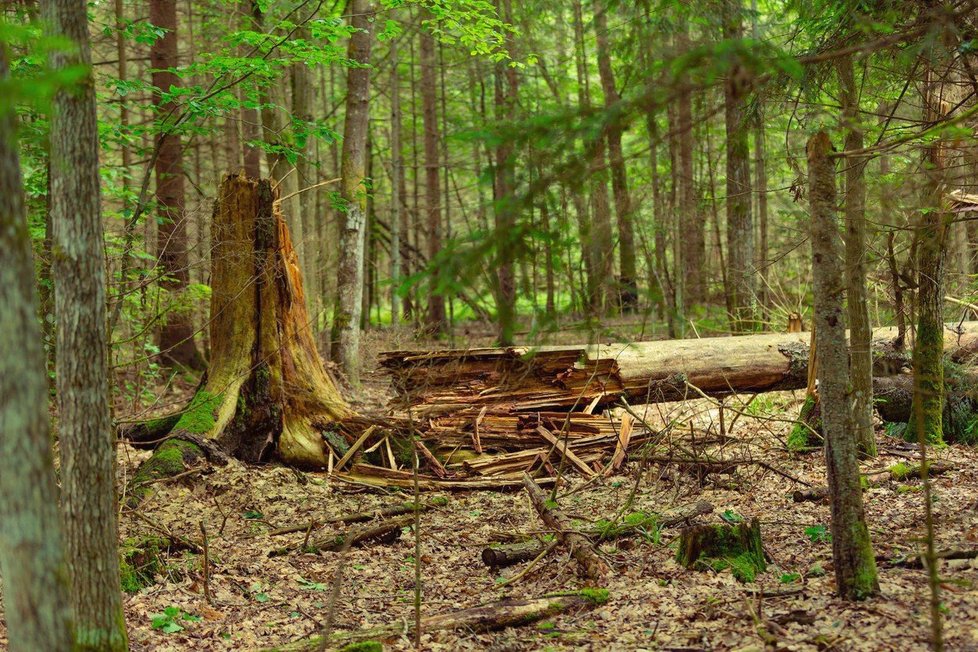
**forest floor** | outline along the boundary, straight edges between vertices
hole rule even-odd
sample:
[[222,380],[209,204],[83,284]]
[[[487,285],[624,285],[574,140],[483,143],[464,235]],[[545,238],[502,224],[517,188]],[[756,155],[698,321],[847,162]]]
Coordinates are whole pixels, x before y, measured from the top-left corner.
[[[926,650],[929,630],[926,571],[880,563],[881,598],[851,605],[834,598],[828,504],[792,502],[792,491],[825,482],[821,454],[789,455],[782,443],[803,397],[803,392],[728,399],[726,403],[754,416],[742,416],[711,450],[726,457],[767,463],[742,463],[732,472],[699,479],[669,467],[632,461],[620,476],[589,484],[573,475],[557,494],[560,508],[582,524],[613,517],[635,490],[631,511],[657,511],[706,499],[716,510],[699,522],[718,522],[721,513],[759,519],[770,567],[753,584],[740,584],[729,572],[686,571],[674,561],[676,529],[662,530],[660,540],[633,538],[600,545],[613,570],[602,584],[610,593],[606,605],[484,635],[452,630],[423,634],[424,650]],[[297,553],[269,558],[271,549],[303,542],[304,532],[271,537],[272,529],[402,502],[405,495],[338,482],[321,473],[300,472],[277,465],[254,467],[234,463],[162,484],[140,509],[122,511],[122,540],[166,533],[200,544],[202,522],[208,532],[210,602],[205,599],[201,554],[193,549],[171,553],[155,584],[126,596],[125,606],[133,650],[249,650],[278,645],[315,633],[325,617],[340,552]],[[421,515],[423,614],[452,612],[506,597],[533,597],[585,586],[567,553],[558,549],[518,582],[499,588],[499,579],[520,573],[524,565],[492,573],[479,559],[483,546],[519,532],[539,533],[543,527],[524,493],[475,491],[450,494],[448,506]],[[393,543],[348,550],[334,624],[340,630],[412,621],[414,606],[414,534],[409,530]],[[934,452],[955,469],[934,479],[938,548],[978,547],[978,450],[953,445]],[[919,549],[923,531],[923,504],[918,480],[869,488],[864,494],[874,545],[880,560],[905,558]],[[978,562],[942,561],[947,642],[949,650],[978,650]],[[688,447],[695,437],[716,439],[717,409],[712,403],[695,401],[648,407],[649,423],[683,422],[670,437]],[[864,470],[880,470],[917,458],[913,447],[879,433],[882,456],[863,465]],[[382,376],[371,371],[359,409],[379,409],[386,397]],[[128,479],[147,452],[120,448],[120,480]],[[384,649],[414,649],[406,637]],[[0,650],[5,646],[5,631],[0,623]]]

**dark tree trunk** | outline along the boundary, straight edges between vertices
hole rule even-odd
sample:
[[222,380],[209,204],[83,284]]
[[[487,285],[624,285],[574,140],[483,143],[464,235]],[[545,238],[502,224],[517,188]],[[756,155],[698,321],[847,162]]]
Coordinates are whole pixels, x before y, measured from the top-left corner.
[[53,53],[51,66],[57,70],[80,67],[89,71],[75,88],[60,90],[53,100],[51,126],[51,205],[54,250],[55,306],[58,315],[56,381],[60,423],[62,502],[77,650],[128,650],[120,587],[117,517],[115,440],[110,417],[107,353],[105,263],[99,173],[99,146],[95,85],[92,77],[86,4],[78,0],[46,0],[41,3],[44,20],[55,35],[73,44],[73,50]]
[[[681,307],[702,302],[705,298],[704,268],[705,264],[705,228],[703,220],[697,215],[695,184],[693,166],[693,129],[691,95],[688,80],[682,79],[679,83],[676,105],[678,134],[678,221],[682,234],[677,248],[681,251],[682,264],[678,271],[683,277]],[[681,21],[676,38],[679,51],[683,54],[690,49],[688,30],[684,17]]]
[[[724,105],[727,151],[726,199],[727,231],[728,301],[731,312],[730,318],[732,330],[736,332],[752,330],[754,326],[753,305],[755,301],[753,277],[754,247],[754,231],[751,210],[750,164],[748,140],[749,128],[744,109],[744,96],[746,91],[742,64],[735,60],[729,68],[724,86]],[[738,39],[742,37],[741,11],[740,0],[725,0],[723,6],[724,18],[723,34],[725,39]]]
[[845,600],[861,600],[877,594],[879,590],[875,560],[864,513],[855,435],[851,426],[848,353],[845,334],[843,259],[836,209],[835,168],[829,157],[832,145],[824,131],[813,136],[808,145],[809,200],[811,205],[816,351],[828,480],[831,504],[831,524],[834,567],[838,594]]
[[[4,262],[0,267],[0,406],[0,569],[4,585],[3,600],[9,647],[15,652],[28,652],[36,650],[71,650],[73,645],[68,597],[69,589],[51,447],[48,408],[48,389],[40,328],[36,317],[37,299],[32,281],[34,272],[17,148],[15,112],[10,104],[7,111],[0,112],[0,251],[4,251]],[[0,82],[7,80],[8,68],[4,48],[0,48]]]
[[[165,34],[154,42],[150,50],[150,63],[153,69],[152,83],[158,90],[152,97],[159,122],[159,153],[155,163],[156,199],[159,212],[157,243],[157,255],[162,272],[167,275],[162,284],[179,302],[179,295],[189,284],[188,238],[185,211],[183,148],[179,135],[172,133],[173,125],[180,112],[175,102],[166,100],[161,95],[180,85],[180,79],[172,70],[178,65],[176,0],[152,0],[149,5],[149,17],[152,24],[165,30]],[[177,309],[165,314],[159,337],[160,359],[167,364],[201,370],[205,364],[195,344],[192,314],[189,310]]]
[[[429,262],[433,262],[442,249],[442,213],[440,188],[439,133],[437,114],[437,80],[435,66],[435,39],[428,30],[422,30],[420,37],[420,58],[421,76],[420,91],[422,99],[422,107],[425,177],[425,206],[427,230],[427,253]],[[429,295],[426,328],[432,334],[440,334],[446,331],[445,297],[433,291]],[[432,278],[432,288],[437,284]]]

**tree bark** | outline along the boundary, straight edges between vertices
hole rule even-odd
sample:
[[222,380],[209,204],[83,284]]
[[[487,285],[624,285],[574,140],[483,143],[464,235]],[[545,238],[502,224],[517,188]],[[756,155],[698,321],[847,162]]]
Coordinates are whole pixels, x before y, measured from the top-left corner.
[[[167,276],[161,284],[172,296],[172,301],[180,303],[179,295],[189,284],[188,240],[185,207],[183,148],[180,136],[171,132],[179,111],[175,101],[164,99],[163,94],[180,85],[179,77],[172,71],[178,64],[178,53],[176,0],[151,0],[149,7],[149,17],[152,24],[165,30],[164,35],[155,41],[150,50],[150,63],[153,69],[152,84],[158,90],[153,93],[153,104],[159,121],[158,154],[155,164],[156,198],[159,214],[157,241],[157,256],[162,272]],[[199,370],[203,369],[204,361],[195,344],[192,312],[181,306],[166,313],[159,337],[160,358],[165,364]]]
[[[638,295],[635,250],[634,221],[631,199],[629,192],[626,166],[622,148],[622,128],[617,120],[612,120],[606,134],[611,172],[611,182],[617,218],[620,271],[618,282],[618,297],[623,312],[633,312],[637,309]],[[593,3],[594,21],[597,49],[597,59],[606,112],[613,115],[620,100],[612,68],[606,12],[608,8],[606,0]]]
[[[435,43],[433,35],[424,28],[420,35],[420,63],[421,73],[420,92],[422,100],[422,109],[425,179],[425,207],[427,230],[427,252],[429,262],[433,262],[442,249],[442,212],[440,188],[441,164],[439,158],[439,131],[437,115],[437,82],[435,66]],[[436,282],[432,277],[429,295],[426,328],[432,335],[439,335],[446,331],[445,297],[434,290]]]
[[402,223],[406,218],[402,215],[402,203],[404,199],[404,175],[402,149],[402,116],[400,94],[400,77],[398,72],[399,60],[397,38],[391,40],[390,47],[391,70],[390,77],[391,109],[391,174],[390,259],[391,293],[390,297],[391,307],[391,325],[398,325],[401,320],[401,305],[398,286],[401,278],[402,245],[401,241]]
[[45,0],[41,4],[43,16],[53,35],[73,44],[72,51],[56,51],[50,60],[55,71],[80,66],[88,71],[76,88],[59,90],[54,99],[51,123],[51,206],[54,242],[55,307],[57,316],[57,396],[59,405],[63,510],[76,641],[74,650],[127,650],[128,643],[121,601],[115,480],[115,444],[109,408],[106,319],[106,289],[98,157],[99,149],[95,88],[92,76],[86,3],[79,0]]
[[[296,166],[298,201],[293,203],[293,209],[297,207],[299,214],[296,221],[302,225],[301,233],[304,240],[297,249],[306,287],[307,309],[312,317],[314,330],[318,328],[322,293],[319,287],[317,269],[313,262],[323,244],[315,237],[318,231],[316,207],[319,191],[310,189],[319,182],[315,158],[316,140],[312,132],[315,122],[313,113],[315,96],[312,80],[314,71],[305,63],[297,63],[292,66],[292,90],[293,116],[302,122],[296,144],[299,149]],[[299,38],[309,40],[310,35],[308,27],[301,27],[296,34]]]
[[816,346],[828,482],[830,492],[833,559],[838,595],[847,600],[861,600],[877,594],[879,590],[875,560],[864,513],[857,455],[857,444],[851,425],[848,355],[845,334],[843,263],[836,212],[835,168],[829,157],[831,142],[823,130],[808,141],[809,196],[812,216],[812,241]]
[[[846,236],[845,241],[845,259],[848,319],[850,327],[850,369],[853,401],[852,410],[854,434],[860,454],[874,458],[877,451],[873,427],[872,358],[871,344],[872,336],[866,283],[868,260],[865,206],[866,193],[865,172],[867,161],[865,157],[846,159],[846,193],[844,203]],[[857,151],[863,148],[863,135],[859,120],[858,95],[851,57],[844,57],[837,62],[843,115],[846,124],[845,151]]]
[[[748,140],[749,127],[744,110],[744,96],[747,90],[743,65],[735,60],[728,71],[724,86],[724,105],[727,159],[726,194],[728,287],[731,327],[735,333],[754,329],[753,307],[755,298],[753,278],[754,246],[754,232],[751,208],[750,162]],[[723,34],[725,39],[742,39],[741,9],[740,0],[723,0]]]
[[344,204],[340,242],[340,256],[337,279],[337,296],[332,333],[333,358],[338,361],[347,377],[354,386],[359,385],[360,352],[359,347],[362,305],[366,212],[366,189],[364,185],[369,115],[369,65],[372,45],[373,9],[370,0],[350,0],[349,7],[352,25],[356,31],[351,36],[347,57],[360,65],[348,69],[346,110],[341,167],[342,176],[341,193]]
[[[205,382],[179,416],[156,419],[143,427],[159,437],[169,434],[169,441],[182,440],[218,450],[251,463],[265,461],[274,451],[283,461],[300,466],[319,468],[326,466],[333,447],[348,435],[342,422],[354,415],[324,368],[315,346],[304,298],[301,272],[277,198],[268,180],[259,181],[243,176],[227,176],[221,185],[212,225],[211,281],[212,285],[210,322],[212,352]],[[137,480],[153,471],[136,473]],[[132,427],[128,432],[137,436],[139,431]]]
[[[49,431],[46,366],[37,314],[37,296],[32,282],[34,271],[17,146],[15,113],[11,105],[0,113],[0,250],[4,252],[4,264],[0,266],[0,396],[0,523],[0,571],[4,585],[4,606],[8,643],[12,652],[73,649],[68,597],[69,589]],[[0,82],[9,78],[5,48],[0,48]]]
[[[705,299],[704,267],[705,263],[705,229],[703,220],[697,215],[695,183],[693,167],[693,131],[691,93],[688,80],[684,78],[680,81],[676,99],[678,154],[678,203],[679,215],[678,220],[683,236],[680,241],[682,265],[679,271],[683,277],[683,303],[678,302],[681,306],[700,303]],[[686,20],[681,15],[675,42],[680,53],[686,53],[691,48]]]
[[[242,137],[244,174],[251,178],[256,179],[261,178],[261,149],[255,144],[261,139],[261,124],[257,109],[254,103],[258,99],[249,96],[254,92],[244,85],[240,85],[238,93],[244,105],[240,110],[241,129]],[[236,12],[240,21],[240,28],[246,30],[258,30],[260,26],[253,11],[254,3],[250,0],[240,0],[236,5]],[[249,54],[247,46],[242,44],[238,50],[238,55],[245,58]]]

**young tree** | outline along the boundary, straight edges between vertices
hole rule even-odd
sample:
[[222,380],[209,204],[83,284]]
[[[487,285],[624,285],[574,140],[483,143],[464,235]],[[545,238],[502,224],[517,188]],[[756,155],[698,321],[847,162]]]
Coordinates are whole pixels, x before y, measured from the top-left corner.
[[[46,368],[37,318],[37,297],[33,284],[34,266],[30,246],[17,144],[14,107],[0,98],[0,249],[5,261],[0,267],[0,374],[0,554],[0,574],[3,578],[3,604],[10,648],[14,652],[32,652],[36,650],[70,650],[73,645],[62,534],[52,456],[48,414]],[[0,43],[0,83],[8,77],[5,46]]]
[[831,524],[833,559],[838,595],[847,600],[860,600],[879,593],[876,563],[865,519],[857,455],[857,444],[851,424],[848,353],[845,331],[843,260],[836,210],[835,168],[830,158],[831,144],[826,133],[821,130],[808,141],[809,198],[811,209],[812,266],[814,283],[815,345],[825,442],[825,453],[832,514]]
[[[178,49],[176,0],[152,0],[149,4],[149,17],[152,24],[166,32],[152,44],[150,51],[153,85],[159,90],[153,94],[153,102],[159,122],[158,155],[155,162],[156,200],[159,213],[157,255],[162,272],[167,276],[162,285],[176,296],[189,285],[188,237],[185,210],[183,147],[179,135],[171,132],[172,126],[179,116],[179,111],[175,100],[165,98],[181,83],[174,70],[178,63]],[[159,334],[160,357],[165,363],[197,370],[203,369],[204,362],[194,342],[194,329],[189,310],[178,309],[169,311],[163,318],[163,324]]]
[[[75,88],[61,90],[55,95],[51,120],[51,207],[54,243],[55,308],[57,316],[57,394],[59,411],[64,522],[71,583],[70,596],[75,618],[76,649],[110,651],[129,648],[122,609],[117,538],[117,508],[115,484],[115,443],[108,402],[105,271],[99,177],[99,145],[94,82],[90,70]],[[42,0],[41,5],[44,19],[54,35],[68,40],[75,47],[52,54],[52,66],[57,70],[78,66],[91,68],[86,2],[82,0]]]
[[337,284],[337,296],[332,333],[333,356],[340,364],[351,383],[359,385],[359,341],[363,294],[366,205],[365,171],[369,115],[369,66],[372,43],[373,11],[371,0],[350,0],[347,11],[351,16],[351,23],[355,30],[351,36],[348,48],[348,58],[357,64],[349,68],[347,79],[346,115],[344,131],[341,168],[341,193],[344,204],[343,222],[341,230]]
[[[697,212],[694,172],[692,96],[686,72],[679,82],[676,100],[677,134],[675,138],[678,142],[678,167],[674,169],[674,178],[678,178],[678,199],[678,223],[683,235],[677,244],[683,266],[677,272],[682,275],[680,299],[676,302],[681,313],[686,306],[702,302],[705,298],[705,227]],[[679,8],[676,43],[679,54],[685,54],[691,48],[685,8]]]
[[396,326],[401,320],[400,298],[397,285],[401,278],[402,244],[402,203],[404,192],[404,175],[402,151],[402,116],[400,94],[399,58],[397,39],[392,39],[390,46],[391,72],[390,77],[391,111],[391,133],[390,140],[391,150],[390,239],[390,273],[392,282],[391,291],[391,323]]

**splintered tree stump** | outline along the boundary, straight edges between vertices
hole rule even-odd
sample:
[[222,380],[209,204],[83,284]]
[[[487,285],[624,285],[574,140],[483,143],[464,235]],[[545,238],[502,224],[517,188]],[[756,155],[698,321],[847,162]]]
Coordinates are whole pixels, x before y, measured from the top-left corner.
[[342,422],[356,417],[328,374],[315,347],[305,302],[298,262],[275,191],[270,182],[231,174],[222,181],[212,220],[210,336],[211,352],[205,378],[186,408],[178,414],[123,429],[122,435],[145,441],[166,438],[192,442],[209,454],[221,453],[249,462],[265,461],[275,452],[285,463],[313,468],[326,467],[331,441],[344,445],[349,441]]
[[752,582],[757,574],[767,569],[762,545],[759,521],[755,517],[750,523],[701,525],[684,529],[681,534],[676,559],[684,568],[721,571],[729,568],[735,577],[742,582]]

